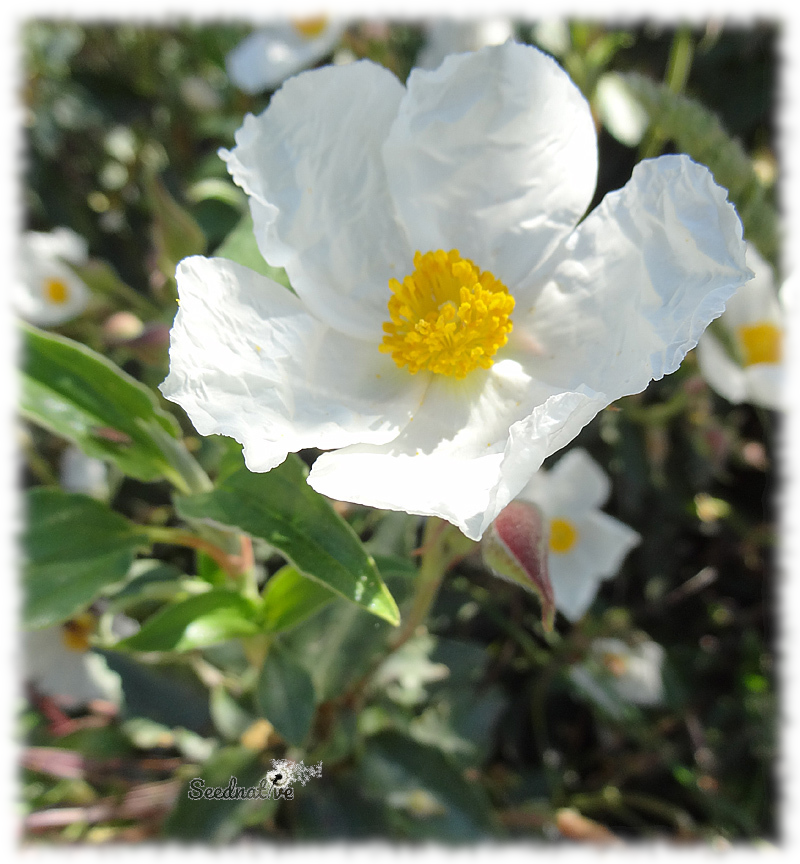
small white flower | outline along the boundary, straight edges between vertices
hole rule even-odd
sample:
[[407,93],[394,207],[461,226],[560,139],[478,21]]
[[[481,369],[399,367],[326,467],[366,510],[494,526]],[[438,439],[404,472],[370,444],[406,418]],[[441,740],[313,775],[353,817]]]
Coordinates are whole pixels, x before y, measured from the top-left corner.
[[250,94],[255,94],[275,88],[287,78],[318,62],[330,54],[339,42],[347,26],[343,21],[331,21],[324,17],[310,19],[299,19],[276,23],[255,32],[242,41],[226,58],[226,67],[231,81],[240,89]]
[[564,455],[552,469],[538,471],[516,498],[538,505],[549,522],[549,545],[548,570],[556,607],[571,621],[577,621],[590,606],[602,581],[616,574],[629,551],[640,542],[639,534],[623,523],[598,509],[609,499],[610,481],[604,471],[583,449],[575,448]]
[[772,409],[785,408],[783,389],[784,378],[783,349],[785,318],[774,282],[773,269],[749,242],[746,251],[747,264],[755,274],[728,302],[719,323],[731,342],[729,352],[713,332],[706,331],[698,343],[697,352],[700,369],[708,384],[718,393],[732,403],[748,402]]
[[68,445],[62,454],[60,462],[60,484],[65,491],[86,494],[101,500],[107,500],[110,493],[108,477],[108,467],[103,460],[88,456],[77,445]]
[[476,51],[485,46],[502,44],[514,36],[514,27],[508,18],[487,18],[485,19],[444,19],[432,21],[425,26],[426,41],[417,58],[416,65],[426,69],[436,69],[449,54]]
[[447,519],[477,540],[549,455],[565,446],[606,405],[674,371],[734,290],[747,280],[740,220],[707,169],[680,155],[641,162],[626,187],[611,194],[577,226],[593,197],[597,171],[597,140],[590,107],[558,63],[532,47],[510,42],[473,53],[450,55],[436,71],[414,69],[405,88],[390,71],[368,61],[311,70],[288,80],[260,116],[247,116],[231,152],[221,151],[233,178],[248,193],[257,242],[268,263],[285,268],[296,294],[232,261],[194,257],[181,261],[177,274],[181,302],[171,333],[170,370],[161,392],[185,409],[200,434],[226,434],[242,443],[249,470],[268,471],[300,448],[326,449],[309,474],[309,484],[330,498]]
[[592,641],[587,660],[570,670],[570,678],[591,698],[615,716],[619,716],[620,710],[614,696],[623,702],[645,706],[655,706],[663,701],[662,667],[665,655],[664,649],[657,643],[647,640],[631,646],[618,638],[597,638]]
[[94,629],[95,619],[90,613],[85,613],[63,624],[38,630],[26,631],[23,636],[23,664],[26,677],[40,693],[60,698],[65,703],[75,706],[84,705],[94,700],[103,700],[119,706],[122,700],[122,689],[120,676],[111,670],[102,656],[90,650],[89,638]]
[[16,312],[25,320],[33,324],[45,327],[59,325],[78,316],[87,307],[90,296],[89,288],[66,264],[79,265],[87,261],[88,249],[85,240],[69,229],[59,228],[51,232],[27,232],[21,237],[18,258],[18,270],[13,299]]

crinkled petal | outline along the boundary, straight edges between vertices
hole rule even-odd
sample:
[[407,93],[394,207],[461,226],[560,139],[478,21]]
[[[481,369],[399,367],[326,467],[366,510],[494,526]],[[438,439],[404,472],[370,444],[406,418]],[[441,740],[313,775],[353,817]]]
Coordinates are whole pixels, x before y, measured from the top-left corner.
[[287,78],[329,55],[340,40],[346,26],[341,22],[330,22],[316,38],[306,38],[289,22],[282,22],[257,31],[244,39],[226,58],[226,67],[231,81],[240,89],[250,94],[256,94],[268,89],[273,89]]
[[536,293],[519,292],[515,312],[515,354],[535,378],[570,391],[582,384],[607,395],[609,401],[643,390],[650,381],[674,372],[710,322],[722,313],[726,300],[750,277],[744,258],[741,222],[708,170],[684,156],[667,156],[639,163],[626,187],[607,196],[556,254],[541,277]]
[[570,232],[591,202],[596,182],[597,160],[596,134],[588,103],[556,62],[532,47],[509,42],[471,54],[450,55],[436,71],[413,70],[406,85],[408,89],[383,151],[392,195],[415,250],[456,249],[483,269],[488,269],[512,288],[545,258],[558,242]]
[[402,278],[413,270],[413,251],[397,219],[387,185],[380,151],[405,90],[392,72],[364,60],[342,67],[327,67],[306,72],[288,80],[272,98],[269,107],[259,116],[248,115],[236,136],[236,148],[221,152],[236,183],[248,193],[258,246],[268,263],[286,268],[291,284],[313,315],[346,334],[381,341],[390,293],[388,282],[391,277]]
[[[386,509],[404,510],[411,513],[440,516],[458,526],[466,536],[477,540],[545,459],[547,446],[557,428],[574,428],[573,437],[597,411],[586,394],[563,394],[553,397],[522,372],[517,363],[500,361],[485,373],[476,371],[462,382],[434,376],[423,403],[403,432],[387,446],[354,446],[318,457],[307,480],[315,489],[331,497]],[[526,454],[532,458],[533,468],[510,478],[499,495],[498,488],[510,436],[524,423],[525,434],[532,444]]]
[[266,472],[282,462],[288,453],[309,447],[336,448],[359,442],[385,443],[395,437],[420,403],[426,382],[404,374],[371,343],[347,337],[310,316],[299,299],[281,285],[228,260],[193,257],[182,261],[177,271],[180,305],[171,334],[170,374],[160,387],[166,397],[182,406],[200,434],[225,434],[243,443],[248,468]]

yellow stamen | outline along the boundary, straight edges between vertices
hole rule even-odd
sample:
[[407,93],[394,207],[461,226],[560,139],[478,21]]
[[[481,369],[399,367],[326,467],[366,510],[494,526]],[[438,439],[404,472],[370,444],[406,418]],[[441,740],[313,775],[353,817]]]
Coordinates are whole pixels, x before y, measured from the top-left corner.
[[69,288],[65,282],[58,279],[52,278],[45,281],[45,294],[50,303],[60,305],[66,303],[69,298]]
[[62,626],[62,642],[68,650],[80,653],[84,653],[89,649],[90,637],[94,631],[95,625],[95,617],[90,613],[84,613],[69,621],[65,622]]
[[744,357],[743,362],[745,366],[762,363],[777,364],[781,362],[782,350],[782,329],[769,321],[761,321],[754,324],[739,326],[738,334]]
[[616,677],[621,677],[627,672],[627,663],[625,658],[615,653],[604,653],[601,658],[601,662],[610,673]]
[[328,25],[328,18],[323,15],[300,19],[292,19],[291,23],[296,32],[304,39],[309,40],[316,38],[322,34]]
[[480,271],[473,262],[462,258],[457,250],[437,250],[423,254],[417,250],[414,257],[415,271],[400,282],[394,278],[388,282],[392,293],[388,306],[391,320],[383,324],[385,334],[379,351],[389,353],[400,368],[407,366],[412,375],[424,370],[461,379],[479,366],[486,369],[492,366],[495,353],[507,343],[512,327],[510,316],[515,302],[504,284],[487,271]]
[[559,554],[564,554],[572,549],[578,538],[578,533],[573,523],[565,519],[560,518],[556,518],[550,521],[550,534],[549,545],[552,552]]

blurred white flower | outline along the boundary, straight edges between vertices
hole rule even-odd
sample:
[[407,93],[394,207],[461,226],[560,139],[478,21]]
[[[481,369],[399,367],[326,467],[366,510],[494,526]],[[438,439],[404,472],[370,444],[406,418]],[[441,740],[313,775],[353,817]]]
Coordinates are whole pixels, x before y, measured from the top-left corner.
[[226,65],[229,77],[238,88],[251,95],[275,88],[289,77],[316,63],[332,53],[339,42],[347,26],[344,22],[321,17],[283,21],[256,31],[241,42],[226,58]]
[[122,689],[120,676],[111,670],[102,656],[90,649],[90,639],[95,627],[96,619],[91,613],[84,613],[62,624],[38,630],[26,631],[23,635],[23,664],[26,679],[31,682],[38,692],[55,697],[69,706],[82,706],[94,700],[103,700],[119,706],[122,700]]
[[415,65],[427,69],[436,69],[449,54],[476,51],[485,46],[502,44],[514,36],[514,27],[508,18],[487,18],[485,19],[444,19],[431,21],[424,26],[426,42],[420,51]]
[[86,494],[101,500],[108,500],[110,489],[108,478],[108,467],[103,460],[88,456],[78,446],[70,444],[63,451],[60,462],[60,484],[65,491]]
[[20,317],[33,324],[45,327],[59,325],[78,316],[87,307],[90,297],[89,289],[67,264],[85,264],[88,254],[88,248],[84,239],[69,229],[59,228],[51,232],[25,232],[20,240],[17,275],[13,295],[14,308]]
[[549,524],[549,545],[548,570],[556,608],[572,621],[578,620],[590,606],[603,580],[615,575],[629,551],[640,542],[639,534],[623,523],[598,509],[609,499],[610,481],[602,469],[583,449],[575,448],[566,453],[550,471],[538,470],[516,500],[528,501],[539,506]]
[[775,286],[773,270],[758,252],[753,244],[747,243],[746,262],[755,275],[730,298],[718,325],[729,342],[727,347],[711,330],[704,333],[697,346],[697,358],[702,375],[715,391],[732,403],[748,402],[772,409],[785,408],[783,348],[785,325],[785,315]]
[[176,272],[181,303],[171,332],[170,373],[160,389],[185,409],[200,434],[226,434],[242,442],[249,470],[267,472],[300,448],[324,448],[307,481],[332,499],[445,518],[477,540],[550,454],[562,448],[606,405],[674,371],[731,294],[748,278],[739,218],[708,170],[684,156],[666,156],[637,165],[629,182],[583,219],[594,193],[597,170],[597,136],[589,105],[558,63],[531,46],[509,42],[473,53],[450,55],[436,71],[413,69],[404,87],[389,70],[368,61],[313,70],[288,79],[260,116],[247,116],[232,151],[221,152],[235,181],[248,193],[258,247],[270,265],[285,268],[296,294],[231,260],[185,258]]
[[652,707],[662,702],[664,694],[663,690],[662,669],[665,653],[661,645],[649,640],[642,641],[632,646],[617,638],[599,638],[592,640],[586,661],[570,669],[570,677],[580,689],[614,716],[621,714],[619,702]]

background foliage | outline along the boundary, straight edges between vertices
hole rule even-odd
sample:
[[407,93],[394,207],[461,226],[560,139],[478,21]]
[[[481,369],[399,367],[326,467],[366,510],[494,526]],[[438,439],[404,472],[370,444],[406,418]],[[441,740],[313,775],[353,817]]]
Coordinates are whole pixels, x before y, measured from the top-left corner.
[[[24,627],[57,624],[90,608],[101,621],[94,645],[123,680],[123,709],[69,711],[30,689],[19,715],[24,833],[29,843],[128,842],[168,838],[222,843],[246,836],[267,840],[420,839],[465,843],[487,838],[654,838],[715,844],[776,838],[775,550],[776,416],[748,405],[732,406],[707,389],[690,354],[679,371],[601,413],[576,439],[612,475],[613,495],[607,509],[644,538],[578,625],[559,618],[553,635],[542,630],[537,599],[490,575],[472,551],[449,570],[426,624],[390,653],[413,597],[423,527],[416,517],[327,503],[302,481],[309,452],[266,475],[248,475],[233,441],[198,437],[184,416],[155,390],[167,373],[167,333],[175,308],[174,265],[188,253],[222,254],[285,278],[254,258],[244,198],[230,180],[216,149],[230,146],[245,113],[262,111],[270,96],[246,96],[226,79],[224,57],[253,28],[245,24],[151,26],[37,19],[23,26],[26,163],[22,179],[26,228],[44,231],[67,225],[89,241],[91,261],[80,271],[94,292],[85,314],[49,332],[26,329],[21,379],[22,488],[27,497]],[[597,82],[609,70],[626,75],[652,121],[640,146],[626,147],[600,126],[600,172],[596,200],[625,183],[640,157],[676,150],[695,156],[730,190],[752,241],[779,268],[775,157],[776,26],[618,29],[594,22],[572,22],[557,56],[595,107]],[[578,691],[568,673],[597,635],[635,638],[640,632],[664,646],[666,697],[659,707],[604,709]],[[192,802],[184,794],[190,777],[201,776],[209,785],[255,784],[277,757],[324,766],[290,801]],[[371,57],[405,79],[426,36],[419,23],[354,22],[342,43],[356,57]],[[59,489],[59,460],[69,440],[111,464],[113,490],[106,503]],[[134,338],[119,337],[112,325],[118,312],[133,312],[145,326]],[[120,613],[142,627],[120,639],[109,627]],[[535,23],[519,22],[520,41],[540,39]]]

